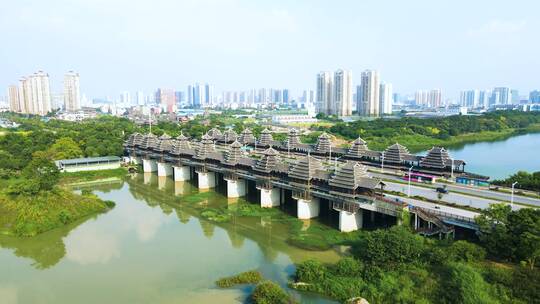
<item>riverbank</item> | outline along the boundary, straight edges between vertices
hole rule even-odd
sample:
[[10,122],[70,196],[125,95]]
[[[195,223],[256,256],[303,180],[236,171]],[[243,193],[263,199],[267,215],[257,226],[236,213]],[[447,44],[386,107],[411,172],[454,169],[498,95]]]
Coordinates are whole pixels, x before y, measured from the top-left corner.
[[389,146],[397,142],[407,147],[411,153],[416,153],[425,151],[435,146],[450,148],[458,148],[467,144],[483,142],[492,142],[504,140],[515,136],[540,132],[540,124],[535,124],[523,129],[506,129],[499,131],[485,131],[474,133],[468,133],[457,136],[450,136],[446,139],[442,139],[424,135],[403,135],[392,137],[367,137],[363,139],[367,141],[369,149],[383,151]]
[[80,219],[88,216],[105,212],[114,207],[114,203],[102,200],[90,193],[76,194],[69,190],[59,188],[55,188],[49,191],[42,191],[32,196],[22,195],[11,195],[4,193],[0,193],[0,233],[4,235],[9,235],[21,237],[31,237],[47,231],[67,225]]

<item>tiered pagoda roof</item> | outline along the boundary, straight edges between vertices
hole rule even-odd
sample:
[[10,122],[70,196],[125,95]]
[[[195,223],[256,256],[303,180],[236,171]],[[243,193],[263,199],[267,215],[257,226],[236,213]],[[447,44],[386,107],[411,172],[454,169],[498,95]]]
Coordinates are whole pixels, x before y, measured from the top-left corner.
[[381,180],[369,177],[367,173],[367,167],[357,162],[353,161],[347,161],[345,165],[339,168],[332,176],[329,181],[329,186],[336,187],[345,189],[354,190],[358,188],[358,187],[372,189],[376,188],[380,183]]
[[420,161],[420,166],[425,167],[439,169],[443,169],[452,165],[451,162],[452,162],[448,153],[444,148],[440,147],[432,147],[428,152],[426,156]]
[[158,138],[153,134],[152,133],[148,133],[144,135],[140,146],[143,149],[150,149],[155,148],[158,142]]
[[212,153],[215,152],[214,144],[212,138],[208,134],[204,134],[201,141],[199,146],[196,150],[196,153],[195,158],[200,159],[204,159]]
[[310,155],[308,155],[297,162],[290,170],[288,175],[293,178],[302,180],[309,181],[314,177],[319,170],[324,170],[323,166],[321,161]]
[[285,143],[285,146],[288,148],[292,149],[296,148],[301,145],[301,144],[298,131],[294,128],[293,128],[289,131],[288,136],[288,137]]
[[260,146],[264,146],[266,147],[271,146],[273,139],[271,132],[266,128],[261,132],[260,138],[258,143]]
[[166,152],[171,150],[172,148],[172,140],[170,136],[165,133],[163,135],[159,137],[159,140],[155,149],[157,151],[162,152]]
[[254,136],[252,131],[248,128],[247,128],[243,130],[238,140],[241,143],[245,145],[246,144],[248,144],[255,143],[256,139]]
[[384,153],[384,161],[388,163],[397,163],[395,164],[402,163],[402,162],[411,158],[411,154],[405,146],[398,144],[400,143],[395,143],[386,149]]
[[353,141],[351,146],[347,152],[347,155],[350,156],[359,158],[363,156],[368,149],[366,143],[362,138],[358,137],[357,139]]
[[221,138],[222,137],[222,133],[219,129],[215,128],[212,128],[206,133],[214,139],[216,140]]
[[125,146],[132,147],[136,145],[140,145],[140,144],[142,141],[143,136],[139,133],[135,132],[136,133],[132,133],[128,138],[125,144]]
[[242,156],[242,152],[241,151],[242,145],[238,141],[234,141],[229,147],[229,149],[225,154],[224,159],[226,163],[232,164],[236,164]]
[[266,149],[262,154],[262,156],[255,164],[253,168],[254,170],[262,172],[268,173],[277,168],[279,161],[280,161],[279,152],[270,147],[270,148]]
[[236,141],[238,137],[238,134],[232,129],[227,129],[223,134],[223,135],[222,139],[227,142]]
[[191,150],[191,145],[188,138],[181,133],[176,139],[173,143],[172,153],[178,155],[182,153],[182,152],[186,152],[187,150]]
[[318,138],[318,139],[317,143],[315,147],[315,151],[323,153],[326,153],[331,152],[331,144],[330,137],[327,133],[323,132]]

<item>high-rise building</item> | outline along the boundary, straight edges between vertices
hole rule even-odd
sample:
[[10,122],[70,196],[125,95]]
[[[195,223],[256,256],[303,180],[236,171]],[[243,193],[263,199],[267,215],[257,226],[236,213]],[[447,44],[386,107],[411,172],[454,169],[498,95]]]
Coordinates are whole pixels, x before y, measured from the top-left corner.
[[422,90],[416,91],[415,96],[415,101],[416,105],[427,107],[438,107],[442,106],[442,90],[440,89],[433,89],[431,90]]
[[352,72],[347,70],[339,69],[334,74],[334,78],[333,101],[331,104],[331,114],[337,115],[339,117],[344,116],[348,116],[352,115]]
[[[506,87],[497,87],[493,89],[494,97],[495,104],[510,104],[511,98],[510,88]],[[496,98],[497,96],[498,94],[498,98]]]
[[27,114],[45,115],[52,110],[51,101],[51,96],[49,79],[49,75],[43,71],[39,71],[28,77],[22,77],[19,81],[18,95],[19,103],[19,112]]
[[187,90],[187,100],[188,106],[194,106],[194,91],[192,85],[188,85]]
[[283,103],[288,104],[289,104],[289,91],[288,89],[284,89],[282,92],[283,96]]
[[131,104],[131,97],[130,92],[126,91],[123,91],[120,95],[120,103],[128,105]]
[[19,96],[19,90],[17,86],[15,85],[10,85],[8,88],[8,98],[10,111],[20,113],[21,111],[20,101]]
[[460,95],[460,105],[466,107],[471,108],[475,108],[479,106],[480,102],[480,91],[475,89],[473,90],[462,91]]
[[210,106],[213,104],[214,94],[214,86],[207,83],[206,82],[204,89],[204,99],[202,103],[202,104],[206,106]]
[[379,97],[379,75],[377,71],[373,70],[365,70],[361,75],[361,97],[357,105],[357,111],[359,115],[366,116],[376,116],[380,115],[379,102],[380,104]]
[[529,93],[529,102],[532,103],[540,103],[540,90],[534,90]]
[[392,114],[393,95],[392,90],[392,84],[382,82],[380,85],[379,94],[379,108],[380,114],[388,115]]
[[64,77],[64,103],[66,111],[73,112],[77,111],[81,109],[80,98],[81,98],[80,93],[80,78],[79,74],[72,71],[69,71]]
[[519,104],[520,102],[519,91],[516,89],[512,89],[511,92],[511,97],[510,99],[512,104]]
[[333,73],[328,71],[324,71],[317,74],[317,85],[316,104],[317,112],[327,114],[327,115],[331,114],[332,103],[333,99]]
[[156,101],[161,107],[164,111],[171,113],[176,111],[176,106],[174,90],[172,89],[159,88],[156,92]]
[[141,91],[137,91],[136,93],[136,97],[137,105],[143,105],[145,104],[144,93]]

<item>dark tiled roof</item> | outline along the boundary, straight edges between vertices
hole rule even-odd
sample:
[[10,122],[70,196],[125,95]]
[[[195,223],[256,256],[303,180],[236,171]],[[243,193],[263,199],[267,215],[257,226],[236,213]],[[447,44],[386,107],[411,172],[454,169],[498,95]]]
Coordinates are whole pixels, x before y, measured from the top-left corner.
[[385,163],[394,163],[398,164],[403,162],[410,154],[407,148],[403,146],[398,143],[395,143],[386,149],[384,153],[384,159]]
[[285,142],[284,146],[288,148],[292,149],[296,148],[301,144],[298,132],[295,128],[293,128],[289,131],[287,140]]
[[156,147],[158,142],[158,139],[154,134],[150,133],[149,133],[144,135],[140,146],[143,149],[151,149]]
[[331,145],[330,136],[323,132],[318,138],[318,139],[317,143],[315,147],[315,151],[323,153],[327,153],[330,152],[331,148]]
[[226,163],[231,164],[236,164],[238,161],[242,156],[241,147],[242,149],[242,144],[240,144],[237,140],[230,145],[228,150],[226,151],[224,159]]
[[222,140],[224,140],[228,142],[232,141],[236,141],[238,137],[237,133],[232,129],[227,129],[223,134]]
[[267,129],[265,128],[261,133],[260,138],[258,144],[261,146],[271,146],[272,144],[273,138],[271,132]]
[[450,157],[448,153],[444,148],[440,147],[434,147],[429,150],[426,156],[420,161],[420,165],[423,167],[441,169],[451,166],[451,162]]
[[203,136],[198,148],[196,149],[196,153],[195,158],[200,159],[206,159],[209,154],[214,152],[215,151],[214,144],[212,138],[207,134],[203,135]]
[[365,141],[359,137],[357,139],[353,141],[351,146],[347,152],[347,155],[350,156],[359,158],[365,155],[365,152],[368,150]]
[[295,163],[292,167],[289,172],[289,177],[308,181],[312,179],[315,175],[318,170],[324,170],[323,166],[321,161],[310,155],[309,155],[299,160],[296,164]]
[[329,181],[329,185],[335,187],[353,190],[359,188],[357,187],[372,189],[378,186],[381,180],[369,177],[367,173],[367,168],[363,165],[357,162],[352,161],[348,161],[345,165],[339,168],[333,175]]
[[256,139],[253,134],[251,130],[248,128],[247,128],[243,130],[238,140],[241,143],[245,145],[248,144],[255,143]]
[[263,154],[261,158],[256,162],[254,167],[253,168],[254,170],[268,173],[274,170],[280,161],[279,153],[277,151],[270,147],[261,154]]

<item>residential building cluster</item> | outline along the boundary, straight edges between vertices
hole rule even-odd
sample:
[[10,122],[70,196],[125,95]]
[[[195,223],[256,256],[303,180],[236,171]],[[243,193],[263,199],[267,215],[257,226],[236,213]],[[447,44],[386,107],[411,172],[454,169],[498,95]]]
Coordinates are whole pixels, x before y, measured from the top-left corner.
[[80,102],[81,98],[80,91],[79,74],[70,70],[64,77],[64,90],[62,95],[54,94],[51,92],[49,75],[43,71],[38,71],[33,74],[21,78],[18,85],[12,85],[8,86],[8,97],[9,107],[11,111],[24,114],[45,115],[58,107],[59,99],[63,99],[66,111],[78,111],[81,107]]

